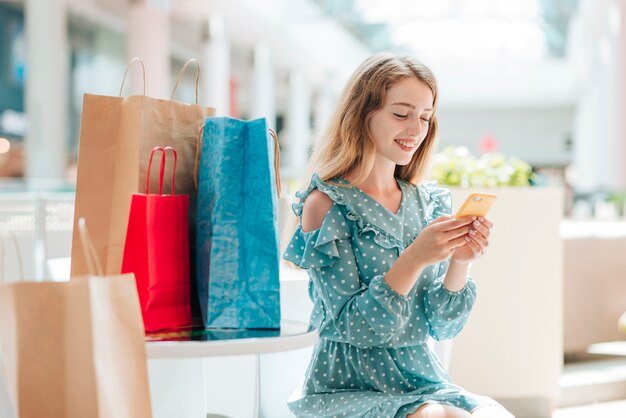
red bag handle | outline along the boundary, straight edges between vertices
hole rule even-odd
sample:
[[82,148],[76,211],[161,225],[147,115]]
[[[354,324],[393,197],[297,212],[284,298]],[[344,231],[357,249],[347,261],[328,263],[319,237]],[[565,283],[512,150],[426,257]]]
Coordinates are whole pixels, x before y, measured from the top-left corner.
[[155,152],[161,151],[161,157],[159,179],[159,190],[158,194],[162,195],[163,184],[165,167],[166,159],[166,155],[168,151],[172,151],[174,159],[171,182],[171,194],[174,195],[175,193],[175,176],[177,161],[177,155],[176,150],[172,147],[168,146],[164,148],[158,146],[153,148],[151,152],[149,161],[147,179],[146,186],[146,190],[145,194],[149,193],[150,178],[151,166],[152,162]]

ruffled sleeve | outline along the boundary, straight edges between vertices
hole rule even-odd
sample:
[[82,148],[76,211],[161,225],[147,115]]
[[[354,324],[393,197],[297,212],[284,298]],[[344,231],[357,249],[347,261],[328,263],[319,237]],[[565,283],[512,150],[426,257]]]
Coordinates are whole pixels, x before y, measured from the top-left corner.
[[[345,207],[333,199],[336,194],[326,193],[334,200],[319,229],[308,232],[303,231],[299,224],[283,255],[284,258],[307,270],[313,287],[314,311],[321,310],[321,315],[314,315],[313,321],[320,331],[321,336],[342,342],[346,342],[361,348],[378,346],[391,340],[403,327],[407,322],[409,309],[409,298],[397,293],[387,285],[382,274],[365,279],[360,274],[351,241],[351,227],[345,213]],[[307,191],[296,195],[302,200],[294,205],[294,212],[300,217],[304,201],[314,187],[310,187]]]
[[459,334],[467,321],[470,312],[475,302],[477,293],[476,288],[476,284],[472,278],[468,276],[466,284],[460,291],[454,292],[447,289],[443,283],[448,263],[446,260],[439,265],[437,277],[430,284],[424,294],[424,301],[425,313],[430,326],[429,332],[432,337],[437,340],[450,339]]
[[[334,265],[340,259],[340,255],[337,245],[337,241],[350,238],[350,231],[346,221],[338,205],[334,202],[330,209],[326,215],[320,228],[313,231],[303,231],[299,224],[287,247],[283,255],[283,258],[294,263],[301,268],[305,269],[327,267]],[[301,207],[299,211],[301,215]]]
[[426,208],[426,216],[424,216],[424,226],[426,226],[439,217],[445,215],[452,215],[452,204],[451,193],[449,189],[438,187],[436,182],[431,182],[420,186],[425,200]]

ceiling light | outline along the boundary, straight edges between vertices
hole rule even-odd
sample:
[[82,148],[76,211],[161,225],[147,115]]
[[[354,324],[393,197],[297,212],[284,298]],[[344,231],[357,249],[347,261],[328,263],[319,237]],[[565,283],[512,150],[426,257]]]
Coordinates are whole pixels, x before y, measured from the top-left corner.
[[0,154],[4,154],[9,152],[11,145],[8,139],[3,137],[0,137]]

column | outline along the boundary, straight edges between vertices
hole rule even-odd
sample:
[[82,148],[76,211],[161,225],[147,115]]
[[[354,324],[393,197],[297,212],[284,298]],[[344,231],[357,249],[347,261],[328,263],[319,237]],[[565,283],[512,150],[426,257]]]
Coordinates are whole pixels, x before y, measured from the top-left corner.
[[[324,134],[332,117],[335,110],[335,98],[333,97],[333,93],[330,89],[327,84],[322,85],[317,93],[314,104],[315,108],[313,122],[313,141],[318,141]],[[329,80],[333,79],[332,75],[329,74],[326,78]]]
[[[127,49],[128,60],[134,57],[139,57],[144,61],[146,69],[146,92],[148,96],[164,99],[170,99],[172,89],[170,55],[169,45],[170,41],[170,31],[169,4],[168,0],[133,0],[130,5],[128,26]],[[141,66],[136,64],[129,72],[123,94],[143,94]]]
[[64,183],[66,167],[68,93],[69,66],[67,28],[67,13],[65,0],[26,0],[24,4],[25,16],[25,28],[27,48],[27,64],[25,88],[25,105],[28,122],[28,127],[25,139],[26,171],[26,178],[28,186],[35,189],[54,189]]
[[572,32],[573,49],[579,52],[573,61],[580,76],[580,91],[574,126],[574,149],[575,187],[578,192],[615,191],[626,189],[626,125],[621,114],[626,104],[626,71],[624,46],[626,46],[624,0],[582,0],[579,9]]
[[285,128],[281,136],[281,143],[283,146],[283,152],[280,156],[283,163],[282,175],[287,178],[296,178],[302,176],[308,164],[308,157],[311,133],[310,126],[310,97],[309,88],[303,72],[299,70],[295,70],[290,73],[289,80],[289,89],[287,107],[285,114]]
[[230,115],[230,51],[226,23],[223,15],[215,13],[209,17],[204,35],[201,59],[201,102],[216,109],[216,115]]
[[617,69],[616,73],[618,77],[616,91],[618,96],[617,101],[617,119],[620,123],[617,127],[617,139],[615,156],[616,160],[616,165],[619,170],[616,180],[616,189],[620,191],[626,191],[626,0],[616,0],[615,5],[615,16],[612,23],[618,32],[616,45],[617,61]]
[[275,102],[276,88],[272,64],[271,53],[269,46],[264,43],[260,43],[255,46],[254,53],[252,93],[252,104],[250,114],[250,119],[265,117],[269,127],[276,129],[276,106]]

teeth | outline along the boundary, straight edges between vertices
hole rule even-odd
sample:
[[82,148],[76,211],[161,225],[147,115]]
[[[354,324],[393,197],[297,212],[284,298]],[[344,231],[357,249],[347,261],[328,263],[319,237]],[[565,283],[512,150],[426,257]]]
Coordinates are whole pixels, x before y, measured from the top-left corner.
[[406,142],[399,140],[396,139],[395,141],[400,144],[408,148],[413,148],[414,146],[414,144],[412,143]]

